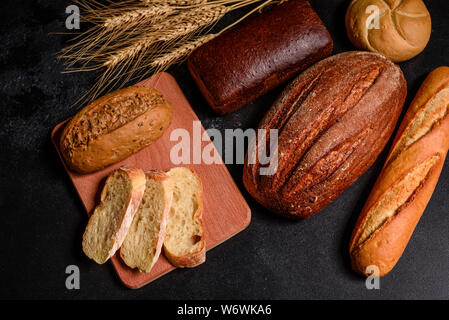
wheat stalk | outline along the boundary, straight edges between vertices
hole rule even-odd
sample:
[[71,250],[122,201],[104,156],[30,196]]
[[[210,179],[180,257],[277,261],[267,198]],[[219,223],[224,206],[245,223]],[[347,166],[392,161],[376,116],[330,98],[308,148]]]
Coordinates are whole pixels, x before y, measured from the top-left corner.
[[[110,16],[107,14],[111,9],[101,9],[105,12],[100,15],[104,17],[97,26],[90,30],[90,34],[81,41],[73,45],[63,49],[61,57],[69,60],[66,64],[70,66],[77,62],[86,61],[85,64],[102,56],[109,55],[108,50],[114,50],[115,46],[111,43],[121,43],[122,39],[126,43],[133,33],[139,33],[156,23],[162,20],[177,11],[168,5],[154,5],[147,7],[140,7],[123,13]],[[92,21],[94,18],[88,18]]]
[[125,60],[130,59],[147,50],[157,42],[164,41],[166,42],[201,30],[219,20],[229,9],[225,6],[214,6],[210,7],[201,7],[192,9],[184,12],[170,19],[165,20],[153,27],[153,32],[143,36],[134,41],[131,45],[120,50],[111,56],[104,62],[104,66],[113,67]]
[[156,58],[151,62],[151,66],[156,69],[161,70],[174,63],[191,54],[195,49],[216,37],[218,34],[207,34],[196,39],[188,42],[161,56]]
[[149,7],[134,9],[136,10],[128,11],[121,15],[117,15],[106,19],[103,24],[103,27],[108,31],[128,29],[138,24],[144,24],[142,23],[150,24],[161,21],[170,15],[174,10],[170,6],[166,5],[154,5]]
[[[232,24],[223,29],[218,33],[212,34],[208,34],[198,37],[195,39],[187,42],[182,45],[177,47],[173,49],[169,52],[165,54],[154,59],[149,65],[156,70],[161,71],[167,68],[172,64],[177,62],[181,60],[192,53],[195,49],[206,43],[233,26],[243,20],[254,12],[259,10],[270,3],[270,1],[268,1],[257,7],[248,13]],[[286,0],[280,0],[283,1],[288,1]]]

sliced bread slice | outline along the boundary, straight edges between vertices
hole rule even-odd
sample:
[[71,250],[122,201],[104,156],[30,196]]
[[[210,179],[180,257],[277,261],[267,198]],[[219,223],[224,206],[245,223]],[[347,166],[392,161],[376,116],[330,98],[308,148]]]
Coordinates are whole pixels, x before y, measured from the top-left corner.
[[202,203],[202,184],[199,176],[190,169],[182,167],[178,167],[170,170],[167,174],[171,178],[173,185],[173,198],[168,220],[167,229],[164,244],[164,251],[166,256],[171,263],[178,267],[194,267],[204,262],[206,249],[202,217],[203,204]]
[[171,180],[166,173],[158,171],[146,172],[146,187],[141,203],[126,237],[120,249],[120,255],[123,261],[131,268],[138,268],[140,271],[149,273],[152,268],[158,259],[163,245],[166,230],[167,220],[171,204],[173,191],[172,187]]
[[142,169],[133,167],[131,168],[121,167],[110,174],[101,193],[101,202],[95,209],[89,220],[88,224],[84,233],[82,242],[83,250],[87,256],[96,262],[102,264],[108,260],[117,250],[122,244],[125,238],[134,216],[140,204],[145,188],[145,175]]

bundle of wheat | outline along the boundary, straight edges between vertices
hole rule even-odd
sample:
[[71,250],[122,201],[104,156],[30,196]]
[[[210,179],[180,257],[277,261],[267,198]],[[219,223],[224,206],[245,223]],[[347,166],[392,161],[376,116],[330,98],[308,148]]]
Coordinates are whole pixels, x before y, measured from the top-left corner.
[[[109,88],[165,70],[173,64],[181,61],[198,47],[245,19],[250,15],[271,4],[280,1],[268,0],[137,0],[114,2],[108,1],[107,4],[101,4],[94,0],[74,0],[82,8],[81,21],[88,22],[94,25],[90,29],[77,35],[67,47],[63,49],[59,57],[65,59],[66,73],[73,72],[103,70],[96,84],[84,95],[85,100],[91,100]],[[217,33],[209,33],[211,29],[226,13],[258,2],[262,2],[235,22],[227,26]]]

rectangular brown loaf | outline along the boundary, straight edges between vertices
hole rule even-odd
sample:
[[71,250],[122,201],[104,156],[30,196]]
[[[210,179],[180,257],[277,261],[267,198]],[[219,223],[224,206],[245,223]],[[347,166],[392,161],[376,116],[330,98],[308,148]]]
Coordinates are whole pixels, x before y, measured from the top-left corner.
[[[278,169],[273,175],[260,175],[261,163],[249,164],[248,158],[257,159],[254,154],[247,156],[243,177],[245,187],[253,197],[270,210],[289,217],[300,218],[307,218],[322,209],[340,194],[372,165],[386,144],[393,131],[406,97],[406,82],[400,68],[378,54],[363,52],[347,52],[326,59],[316,64],[297,77],[285,90],[263,118],[259,129],[278,129]],[[259,143],[256,147],[250,146],[249,150],[253,153],[260,149],[263,154],[270,154],[265,150],[271,142],[269,135],[266,144]]]
[[373,265],[378,266],[381,277],[389,272],[395,265],[403,253],[412,234],[430,199],[439,178],[449,147],[449,67],[440,67],[432,72],[423,83],[403,120],[383,169],[362,211],[352,235],[350,243],[350,253],[353,269],[362,274],[367,275],[367,267]]
[[200,90],[211,107],[219,114],[229,113],[239,108],[282,83],[314,63],[332,54],[333,43],[328,31],[307,1],[301,0],[289,0],[273,8],[246,21],[229,31],[210,41],[193,52],[188,61],[188,67]]
[[60,142],[60,149],[64,159],[69,168],[80,173],[87,173],[99,170],[114,163],[121,161],[155,141],[161,136],[171,123],[173,111],[169,102],[155,89],[144,87],[132,86],[106,95],[90,104],[77,113],[64,128]]

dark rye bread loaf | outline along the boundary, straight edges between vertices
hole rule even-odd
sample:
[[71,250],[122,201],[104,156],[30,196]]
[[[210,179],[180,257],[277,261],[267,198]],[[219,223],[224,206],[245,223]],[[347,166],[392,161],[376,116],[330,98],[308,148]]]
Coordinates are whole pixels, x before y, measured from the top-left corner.
[[[323,208],[337,197],[372,165],[386,144],[396,124],[406,97],[406,82],[400,68],[378,54],[363,52],[347,52],[323,60],[304,72],[290,84],[263,118],[259,128],[264,129],[278,129],[278,169],[274,175],[260,176],[261,163],[250,164],[246,161],[244,168],[244,184],[249,193],[263,205],[274,212],[290,217],[301,218],[309,217]],[[266,145],[258,145],[254,150],[260,149],[265,152]],[[271,143],[268,135],[266,144]]]
[[193,52],[188,61],[188,67],[191,74],[208,103],[219,114],[226,114],[239,108],[284,82],[306,68],[318,61],[329,56],[332,52],[333,45],[332,40],[326,28],[308,2],[303,0],[289,0],[249,19],[231,30],[210,41]]

